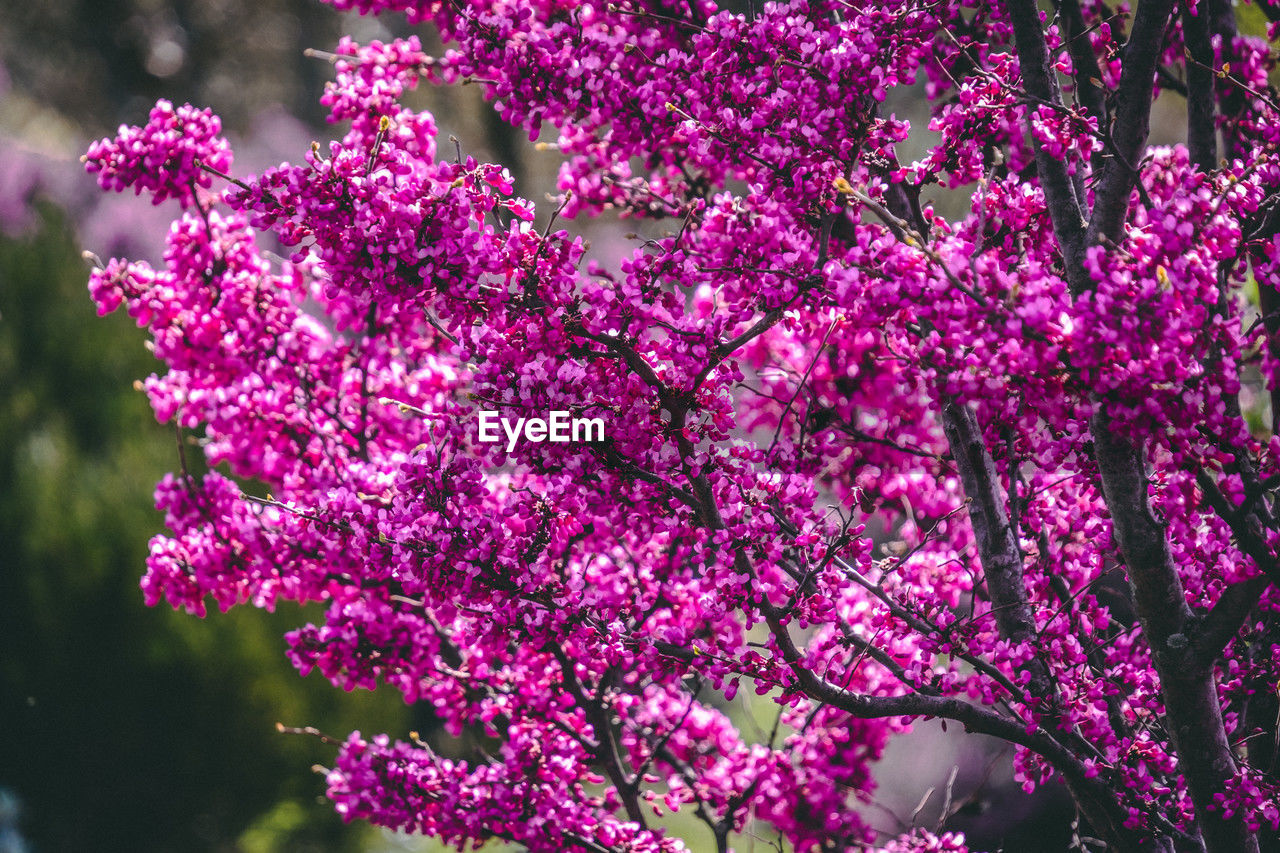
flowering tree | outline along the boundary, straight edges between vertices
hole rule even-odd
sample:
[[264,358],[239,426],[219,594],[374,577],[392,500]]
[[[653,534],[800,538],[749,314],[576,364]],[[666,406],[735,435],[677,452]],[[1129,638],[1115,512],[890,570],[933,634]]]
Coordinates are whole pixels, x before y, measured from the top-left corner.
[[[1226,1],[1060,2],[1048,16],[1032,1],[796,0],[720,8],[712,1],[333,0],[340,9],[397,10],[435,26],[450,49],[431,57],[416,39],[339,45],[325,102],[346,136],[259,176],[232,178],[232,154],[210,112],[159,102],[146,123],[94,144],[85,161],[103,185],[180,202],[162,269],[115,259],[93,272],[90,287],[102,313],[123,305],[150,332],[167,371],[143,383],[159,418],[203,433],[203,455],[223,473],[171,475],[156,492],[172,534],[153,539],[144,594],[190,611],[290,600],[328,602],[326,620],[288,635],[293,661],[345,688],[386,685],[432,707],[450,732],[482,731],[486,741],[467,761],[444,759],[424,743],[349,736],[326,780],[340,813],[465,844],[503,837],[538,852],[683,850],[653,816],[689,809],[725,851],[738,832],[770,830],[797,850],[965,850],[957,834],[876,837],[856,811],[884,743],[919,718],[940,718],[1016,745],[1015,771],[1028,789],[1056,778],[1069,789],[1089,834],[1114,850],[1256,851],[1280,820],[1274,732],[1280,661],[1280,441],[1255,413],[1280,410],[1280,112],[1267,78],[1275,59],[1264,38],[1240,36]],[[547,124],[559,130],[561,199],[536,215],[503,168],[438,149],[433,118],[400,102],[419,80],[478,83],[504,119],[536,137]],[[612,267],[596,260],[563,223],[608,211],[672,225]],[[603,441],[480,441],[482,409],[514,422],[560,413],[605,421]],[[922,83],[937,138],[916,163],[897,156],[913,129],[884,105],[893,89]],[[777,721],[763,737],[738,730],[724,707],[743,686],[776,702]],[[1154,99],[1186,100],[1187,145],[1147,147]],[[963,192],[968,214],[948,220],[935,201]],[[258,231],[293,249],[287,262],[263,254]]]

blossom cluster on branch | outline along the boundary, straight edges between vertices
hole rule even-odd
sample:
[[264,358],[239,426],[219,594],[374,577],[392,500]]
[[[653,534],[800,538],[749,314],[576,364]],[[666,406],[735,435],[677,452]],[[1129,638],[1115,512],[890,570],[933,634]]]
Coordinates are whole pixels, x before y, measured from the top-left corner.
[[[345,688],[387,686],[485,745],[463,760],[443,757],[426,742],[350,735],[326,780],[339,813],[465,845],[500,837],[535,851],[671,851],[685,849],[654,817],[688,810],[726,851],[741,833],[773,832],[796,850],[963,851],[962,836],[918,830],[887,838],[860,811],[885,742],[920,718],[939,717],[1016,744],[1015,770],[1026,788],[1063,781],[1091,833],[1117,850],[1251,851],[1280,821],[1273,714],[1280,671],[1280,437],[1245,416],[1280,386],[1280,113],[1268,80],[1277,56],[1265,39],[1237,34],[1229,3],[1063,1],[1051,21],[1031,1],[789,0],[741,7],[704,0],[332,0],[338,8],[398,12],[437,28],[448,49],[429,56],[417,39],[338,45],[324,102],[346,135],[257,176],[231,177],[231,153],[210,113],[160,102],[145,125],[93,144],[85,160],[102,185],[180,202],[162,267],[114,259],[93,272],[89,288],[103,314],[122,306],[149,331],[166,370],[143,383],[158,417],[196,434],[211,474],[174,473],[156,491],[170,534],[153,539],[143,591],[187,610],[323,600],[327,617],[288,636],[292,660]],[[535,138],[553,128],[563,157],[556,203],[534,208],[503,167],[437,149],[435,120],[401,101],[419,82],[479,84],[503,118]],[[604,442],[503,444],[476,440],[479,409],[516,417],[559,410],[606,421]],[[664,223],[615,267],[592,259],[573,222],[607,213]],[[914,128],[885,105],[893,90],[928,97],[936,139],[915,163],[898,158]],[[1152,97],[1187,99],[1188,145],[1147,146]],[[769,733],[741,730],[729,708],[745,687],[777,706]],[[966,193],[968,213],[947,219],[937,200]]]

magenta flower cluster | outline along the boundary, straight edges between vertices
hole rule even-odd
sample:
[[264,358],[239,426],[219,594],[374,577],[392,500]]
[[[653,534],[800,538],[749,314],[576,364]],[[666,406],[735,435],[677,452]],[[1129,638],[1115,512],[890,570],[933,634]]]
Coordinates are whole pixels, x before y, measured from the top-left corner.
[[[1070,0],[1050,23],[1030,3],[788,0],[730,12],[707,0],[334,2],[434,24],[449,48],[431,57],[418,39],[338,45],[324,102],[345,135],[286,164],[206,192],[232,165],[212,114],[160,101],[147,124],[94,144],[86,161],[104,187],[181,201],[161,269],[117,259],[92,273],[89,290],[103,314],[122,306],[149,332],[165,371],[141,383],[158,415],[195,441],[213,472],[195,478],[184,466],[156,490],[170,533],[151,542],[145,598],[188,610],[322,600],[327,617],[288,635],[291,660],[345,689],[390,687],[480,746],[452,758],[422,740],[350,734],[325,777],[338,813],[465,846],[503,838],[537,852],[685,850],[659,819],[683,811],[704,823],[721,851],[746,834],[774,834],[797,850],[967,851],[958,832],[885,829],[866,807],[884,744],[923,717],[1008,740],[1023,787],[1065,782],[1090,833],[1119,849],[1251,850],[1280,824],[1280,792],[1265,701],[1280,680],[1280,442],[1267,422],[1269,394],[1280,403],[1280,123],[1266,42],[1148,0],[1136,16]],[[534,210],[504,168],[437,147],[435,119],[401,101],[420,82],[477,82],[504,119],[563,152],[557,203]],[[514,418],[560,411],[607,422],[604,442],[480,443],[475,422],[482,408]],[[1147,147],[1141,105],[1171,86],[1210,117],[1182,146]],[[602,264],[569,226],[606,211],[642,221],[647,234],[619,264]],[[919,79],[931,104],[930,139],[917,161],[900,161],[914,128],[888,104]]]
[[232,167],[232,155],[229,145],[221,136],[221,120],[209,110],[185,105],[175,109],[169,101],[160,100],[152,110],[147,124],[142,127],[121,127],[116,138],[105,138],[92,144],[84,158],[87,170],[98,175],[98,182],[103,189],[119,191],[132,186],[136,194],[149,193],[155,205],[174,197],[185,207],[193,206],[198,188],[209,189],[213,180],[205,166],[226,174]]

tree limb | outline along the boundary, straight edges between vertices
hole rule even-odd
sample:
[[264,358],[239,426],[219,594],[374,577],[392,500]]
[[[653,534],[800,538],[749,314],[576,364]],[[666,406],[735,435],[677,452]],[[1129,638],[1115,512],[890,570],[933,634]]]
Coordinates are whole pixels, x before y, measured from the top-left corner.
[[1191,657],[1194,665],[1207,668],[1212,666],[1228,643],[1234,638],[1270,583],[1266,577],[1260,575],[1233,584],[1222,593],[1218,601],[1198,625],[1191,636]]
[[1172,12],[1172,0],[1142,0],[1137,6],[1133,27],[1124,51],[1120,83],[1116,91],[1116,108],[1114,120],[1110,128],[1100,128],[1112,139],[1112,151],[1104,166],[1095,191],[1095,203],[1089,222],[1086,245],[1092,247],[1108,242],[1118,242],[1122,234],[1131,195],[1139,177],[1136,168],[1148,138],[1154,79],[1164,44],[1164,34]]
[[1015,642],[1026,642],[1034,637],[1034,621],[1028,601],[1023,574],[1022,555],[1006,507],[1006,497],[976,418],[969,405],[951,399],[942,406],[942,424],[968,500],[968,510],[994,611],[1001,635]]
[[[1072,61],[1074,73],[1075,94],[1080,106],[1088,116],[1095,118],[1100,131],[1106,128],[1108,119],[1101,71],[1096,54],[1090,41],[1078,0],[1060,0],[1058,7],[1065,30],[1064,35]],[[1100,168],[1102,152],[1098,151],[1093,156],[1094,169]],[[1083,194],[1080,199],[1081,207],[1085,204]]]
[[[955,401],[946,401],[942,413],[943,426],[968,500],[968,509],[993,610],[1001,636],[1016,643],[1033,643],[1035,639],[1035,622],[1028,600],[1024,577],[1022,552],[1006,507],[1006,496],[975,415],[968,405]],[[1100,798],[1079,780],[1064,772],[1064,778],[1082,812],[1099,835],[1104,835],[1113,846],[1121,849],[1134,841],[1123,827],[1123,817],[1108,798]],[[1028,684],[1030,695],[1043,704],[1039,710],[1050,724],[1060,719],[1059,699],[1052,673],[1038,654],[1026,664],[1032,678]]]
[[1273,584],[1280,588],[1280,563],[1267,545],[1263,537],[1248,524],[1251,520],[1257,523],[1256,518],[1252,513],[1245,515],[1232,508],[1219,489],[1211,474],[1202,468],[1196,475],[1197,482],[1204,494],[1206,500],[1219,516],[1227,523],[1236,539],[1238,547],[1254,560],[1256,565]]
[[1151,649],[1165,701],[1167,726],[1192,798],[1208,853],[1257,853],[1257,836],[1249,831],[1240,815],[1225,819],[1221,810],[1213,810],[1214,796],[1225,791],[1225,784],[1235,773],[1235,761],[1224,728],[1212,669],[1193,666],[1188,634],[1194,623],[1181,580],[1173,562],[1163,523],[1156,518],[1150,506],[1145,462],[1141,450],[1114,429],[1104,408],[1090,422],[1103,493],[1112,518],[1114,535],[1124,560],[1140,624]]
[[1107,835],[1112,851],[1138,851],[1143,845],[1135,832],[1122,826],[1126,814],[1113,795],[1099,787],[1098,780],[1087,778],[1083,764],[1076,755],[1039,728],[1030,730],[1023,724],[990,710],[957,699],[923,695],[918,693],[898,696],[874,696],[855,693],[819,677],[803,665],[802,657],[781,618],[781,613],[767,602],[762,602],[762,611],[784,658],[809,696],[861,719],[909,716],[927,716],[953,720],[962,723],[967,731],[989,735],[1023,746],[1044,757],[1063,777],[1082,811],[1087,815],[1099,833]]
[[[1241,816],[1226,819],[1214,809],[1214,794],[1222,793],[1236,766],[1225,732],[1212,671],[1192,667],[1186,631],[1192,618],[1162,525],[1150,507],[1144,450],[1114,428],[1106,399],[1096,398],[1097,410],[1090,423],[1099,475],[1141,624],[1161,680],[1169,731],[1195,807],[1208,853],[1253,853],[1259,848],[1256,836],[1248,831]],[[1124,55],[1115,118],[1110,128],[1103,128],[1113,142],[1098,182],[1085,240],[1081,243],[1074,230],[1078,221],[1062,183],[1064,167],[1037,157],[1037,168],[1055,230],[1063,249],[1067,282],[1077,297],[1094,287],[1083,262],[1086,249],[1120,243],[1131,197],[1139,177],[1135,166],[1147,141],[1155,75],[1172,9],[1172,0],[1140,0]],[[1044,33],[1033,0],[1014,0],[1009,7],[1020,62],[1028,89],[1036,96],[1058,97],[1056,86],[1050,86]]]
[[[1064,162],[1051,155],[1035,142],[1037,152],[1036,165],[1055,234],[1064,256],[1064,262],[1070,278],[1073,270],[1084,270],[1085,241],[1087,234],[1083,200],[1077,197],[1073,182]],[[1052,104],[1062,106],[1061,90],[1053,74],[1049,60],[1049,54],[1039,10],[1035,0],[1008,0],[1007,7],[1014,31],[1015,42],[1024,86],[1030,95]],[[1034,141],[1034,136],[1028,131],[1028,137]]]
[[1208,20],[1209,10],[1202,4],[1194,13],[1186,0],[1180,0],[1180,13],[1186,50],[1191,60],[1186,65],[1187,99],[1187,143],[1192,162],[1203,172],[1210,172],[1217,167],[1217,139],[1215,121],[1215,109],[1214,76],[1211,71],[1214,61],[1214,53],[1210,38]]

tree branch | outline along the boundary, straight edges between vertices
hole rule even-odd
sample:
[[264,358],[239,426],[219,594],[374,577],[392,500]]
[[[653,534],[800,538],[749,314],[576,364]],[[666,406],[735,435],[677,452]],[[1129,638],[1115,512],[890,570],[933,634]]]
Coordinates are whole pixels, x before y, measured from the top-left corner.
[[[1233,162],[1248,150],[1248,142],[1242,139],[1239,130],[1240,124],[1250,111],[1250,99],[1244,87],[1233,78],[1218,80],[1218,95],[1219,111],[1224,120],[1222,143],[1224,157]],[[1219,38],[1222,64],[1235,68],[1239,67],[1234,41],[1237,35],[1235,11],[1230,0],[1205,0],[1213,33]],[[1258,287],[1260,305],[1267,333],[1267,345],[1273,358],[1280,358],[1280,292],[1272,276],[1254,276]],[[1269,383],[1268,389],[1272,410],[1272,433],[1280,433],[1280,385]],[[1275,234],[1280,222],[1273,216],[1263,221],[1260,233],[1252,236],[1257,245],[1266,245]],[[1273,21],[1280,20],[1280,4],[1270,1],[1255,3]],[[1249,258],[1257,266],[1266,263],[1265,255],[1251,249]]]
[[1213,810],[1215,795],[1225,792],[1225,784],[1235,773],[1235,761],[1225,732],[1212,669],[1194,666],[1187,633],[1194,623],[1180,577],[1173,562],[1163,524],[1155,517],[1150,505],[1143,452],[1113,428],[1104,408],[1090,420],[1099,472],[1116,539],[1125,562],[1138,617],[1158,671],[1166,707],[1166,723],[1195,807],[1208,853],[1257,853],[1257,840],[1239,815],[1226,820],[1221,810]]
[[[1208,853],[1255,853],[1259,844],[1240,816],[1224,819],[1221,811],[1213,811],[1214,795],[1222,792],[1236,765],[1225,733],[1212,670],[1193,666],[1186,630],[1192,618],[1161,522],[1155,518],[1149,503],[1144,450],[1114,429],[1105,399],[1099,398],[1090,425],[1103,493],[1112,518],[1115,537],[1124,558],[1137,612],[1160,676],[1170,734],[1195,807]],[[1039,155],[1036,166],[1063,253],[1068,284],[1077,297],[1094,287],[1083,262],[1086,248],[1120,243],[1132,193],[1139,179],[1136,167],[1148,137],[1153,85],[1173,0],[1140,0],[1124,55],[1114,123],[1103,131],[1111,138],[1110,152],[1097,183],[1094,205],[1083,244],[1076,232],[1077,217],[1063,183],[1064,167]],[[1011,0],[1009,7],[1019,58],[1028,90],[1038,97],[1058,98],[1057,87],[1051,85],[1044,37],[1034,0]]]
[[[1055,234],[1062,252],[1069,279],[1073,270],[1084,270],[1084,255],[1087,232],[1084,200],[1078,197],[1066,164],[1043,149],[1028,128],[1027,135],[1036,147],[1037,170]],[[1007,7],[1014,31],[1014,36],[1024,87],[1030,95],[1053,105],[1063,106],[1061,91],[1050,66],[1048,49],[1039,10],[1035,0],[1008,0]]]
[[1187,142],[1192,162],[1203,172],[1210,172],[1217,167],[1217,140],[1216,136],[1214,78],[1211,69],[1214,62],[1214,54],[1206,18],[1210,13],[1203,4],[1194,13],[1189,7],[1187,0],[1180,0],[1180,13],[1186,50],[1190,60],[1186,65],[1187,95]]
[[775,607],[764,601],[761,609],[784,658],[809,696],[861,719],[909,716],[925,716],[954,720],[964,725],[966,731],[990,735],[1025,747],[1042,756],[1062,775],[1079,807],[1100,834],[1105,834],[1114,851],[1138,851],[1143,845],[1137,834],[1123,825],[1126,814],[1110,791],[1100,786],[1097,778],[1089,779],[1079,758],[1040,728],[1029,730],[1024,724],[990,710],[957,699],[915,694],[895,696],[874,696],[855,693],[825,680],[803,666],[802,657]]
[[[1226,121],[1223,130],[1223,154],[1229,160],[1235,160],[1240,153],[1240,142],[1237,125],[1249,108],[1248,99],[1243,89],[1227,80],[1217,82],[1219,112]],[[1204,12],[1211,33],[1219,38],[1220,59],[1222,63],[1234,68],[1239,68],[1234,43],[1237,33],[1234,5],[1230,0],[1205,0]],[[1255,3],[1259,7],[1266,8],[1264,3]],[[1212,59],[1206,64],[1213,65]]]
[[1212,666],[1228,643],[1236,636],[1245,620],[1257,604],[1270,582],[1265,576],[1260,575],[1233,584],[1222,593],[1218,601],[1191,634],[1191,655],[1194,665],[1208,668]]
[[1201,488],[1206,500],[1215,511],[1230,527],[1240,549],[1250,557],[1270,582],[1280,588],[1280,563],[1267,545],[1263,537],[1249,525],[1249,520],[1258,523],[1257,516],[1251,513],[1243,515],[1232,507],[1222,494],[1212,476],[1207,470],[1202,469],[1196,472],[1197,483]]
[[596,757],[603,765],[623,804],[629,819],[647,830],[648,825],[637,795],[638,787],[636,779],[628,776],[618,748],[617,740],[608,718],[608,712],[601,700],[587,696],[574,671],[574,665],[557,642],[551,642],[548,648],[559,664],[562,674],[563,684],[587,717],[594,729],[598,746]]
[[[1074,71],[1075,94],[1080,106],[1086,114],[1095,118],[1099,131],[1106,128],[1108,118],[1102,81],[1102,74],[1097,57],[1090,41],[1078,0],[1060,0],[1058,5],[1062,21],[1065,26],[1065,36]],[[1098,151],[1093,156],[1094,169],[1100,168],[1102,152]],[[1081,206],[1085,198],[1081,195]]]
[[1026,642],[1034,637],[1034,621],[1028,601],[1023,575],[1022,554],[1006,509],[1006,497],[976,418],[970,405],[948,399],[942,406],[943,427],[968,500],[968,510],[996,619],[1002,636],[1015,642]]
[[1108,242],[1117,243],[1122,234],[1131,194],[1138,180],[1136,168],[1148,138],[1154,78],[1164,44],[1164,34],[1172,12],[1172,0],[1143,0],[1137,6],[1133,27],[1124,51],[1121,78],[1116,94],[1115,118],[1110,128],[1100,128],[1112,139],[1112,151],[1104,166],[1095,191],[1095,204],[1089,221],[1086,246],[1096,246]]
[[[1017,643],[1033,643],[1035,639],[1035,622],[1028,600],[1024,577],[1022,552],[1006,507],[1006,496],[975,415],[968,405],[954,401],[946,401],[942,413],[943,426],[967,497],[968,510],[994,614],[1002,637]],[[1120,847],[1133,842],[1123,827],[1123,817],[1109,798],[1102,798],[1068,773],[1062,773],[1077,804],[1096,832],[1105,836],[1112,845]],[[1051,725],[1060,719],[1057,689],[1048,665],[1037,655],[1028,662],[1030,695],[1042,703],[1040,710]]]

